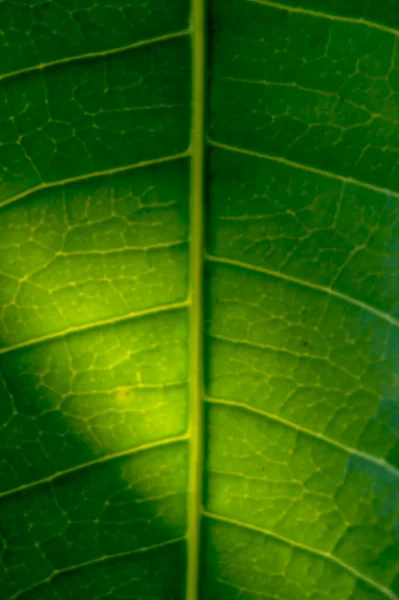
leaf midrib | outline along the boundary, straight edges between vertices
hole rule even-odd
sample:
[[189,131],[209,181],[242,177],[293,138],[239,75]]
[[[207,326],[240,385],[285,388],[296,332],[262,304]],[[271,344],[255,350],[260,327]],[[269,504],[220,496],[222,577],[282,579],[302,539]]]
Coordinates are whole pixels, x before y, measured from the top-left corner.
[[186,584],[186,600],[197,600],[199,593],[200,554],[203,465],[204,431],[203,398],[204,379],[203,358],[203,274],[204,252],[203,226],[204,216],[204,171],[205,87],[205,15],[204,0],[192,0],[191,24],[192,34],[192,112],[191,135],[190,224],[190,328],[189,345],[190,359],[189,363],[190,373],[189,395],[190,399],[190,422],[188,510],[187,542],[188,554]]

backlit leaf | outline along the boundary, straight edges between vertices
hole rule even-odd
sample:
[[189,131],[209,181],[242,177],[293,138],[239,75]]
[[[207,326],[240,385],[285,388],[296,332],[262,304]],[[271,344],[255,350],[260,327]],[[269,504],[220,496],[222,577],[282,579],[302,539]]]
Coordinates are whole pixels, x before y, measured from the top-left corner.
[[288,0],[283,3],[266,0],[174,0],[4,0],[0,5],[0,525],[1,540],[0,598],[13,600],[399,600],[399,0]]

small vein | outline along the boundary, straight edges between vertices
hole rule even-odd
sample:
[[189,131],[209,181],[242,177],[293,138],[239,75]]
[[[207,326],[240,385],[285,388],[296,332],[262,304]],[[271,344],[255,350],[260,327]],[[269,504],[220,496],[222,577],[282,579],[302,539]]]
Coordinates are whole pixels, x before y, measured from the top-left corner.
[[140,40],[127,45],[102,51],[85,53],[86,54],[76,55],[68,57],[34,65],[18,70],[6,73],[0,75],[0,81],[2,81],[20,76],[26,74],[34,72],[40,72],[50,68],[65,64],[69,64],[82,61],[115,55],[129,51],[133,49],[187,36],[191,33],[189,29],[165,34],[148,39]]
[[189,152],[185,150],[185,152],[131,164],[105,170],[97,171],[65,179],[52,182],[45,182],[6,199],[0,203],[0,209],[28,197],[37,192],[43,190],[60,187],[78,182],[89,180],[94,178],[103,177],[125,172],[130,170],[137,169],[178,160],[189,157]]
[[258,597],[264,597],[268,600],[270,600],[270,598],[274,598],[276,600],[285,600],[279,595],[273,594],[266,592],[262,592],[258,590],[244,586],[237,585],[230,582],[219,577],[215,577],[215,581],[232,588],[238,592],[237,599],[241,596],[243,592],[247,592],[251,594],[255,594],[257,598]]
[[[277,354],[294,357],[300,360],[302,359],[322,361],[329,364],[337,369],[339,372],[344,373],[353,380],[360,381],[360,378],[354,374],[351,370],[346,368],[332,360],[329,355],[321,355],[313,354],[310,352],[298,352],[288,348],[279,347],[250,340],[229,337],[221,334],[209,333],[207,337],[226,343],[237,346],[246,347],[253,349],[257,349],[271,351]],[[363,384],[361,389],[375,395],[375,390],[370,387]],[[333,390],[338,388],[329,388]]]
[[351,177],[344,176],[290,160],[280,157],[229,145],[208,138],[208,145],[229,151],[280,163],[294,168],[300,170],[305,171],[328,178],[337,180],[343,183],[355,185],[378,193],[387,195],[399,199],[399,193],[389,189],[380,187]]
[[293,13],[301,14],[328,20],[359,25],[379,30],[392,35],[397,36],[399,35],[399,31],[397,29],[390,27],[362,18],[348,17],[317,11],[310,9],[306,9],[301,7],[288,5],[270,0],[246,0],[246,1],[282,10]]
[[125,322],[134,319],[143,318],[152,315],[178,310],[189,307],[189,303],[187,300],[183,302],[150,308],[145,310],[133,312],[119,316],[69,328],[46,335],[21,342],[7,347],[0,348],[0,356],[11,352],[45,343],[51,341],[59,340],[71,335]]
[[215,513],[204,511],[204,516],[209,519],[229,524],[237,527],[242,528],[274,538],[290,546],[320,557],[336,564],[350,573],[357,579],[366,583],[391,600],[399,600],[398,596],[390,589],[380,584],[334,555],[311,547],[281,535],[271,530],[266,529],[253,525],[228,517],[223,516]]
[[38,582],[33,585],[10,596],[9,600],[15,600],[21,597],[27,593],[42,586],[50,582],[58,576],[67,573],[72,572],[98,564],[120,559],[152,551],[157,549],[166,547],[185,541],[186,537],[180,537],[146,547],[124,552],[101,556],[101,557],[61,569],[56,569],[45,579]]
[[340,442],[322,433],[316,432],[303,426],[288,420],[276,414],[271,413],[262,409],[256,408],[247,404],[231,400],[211,397],[206,397],[205,401],[210,404],[226,406],[255,414],[282,425],[296,431],[323,442],[336,448],[348,454],[356,456],[365,462],[370,463],[388,472],[395,477],[399,478],[399,470],[384,459],[375,456],[369,453],[364,452]]
[[229,337],[225,335],[217,333],[208,333],[209,338],[221,341],[233,345],[265,350],[269,350],[277,354],[288,355],[299,359],[304,358],[325,361],[329,361],[328,356],[318,355],[307,353],[302,353],[283,347],[279,347],[250,340]]
[[[234,77],[223,77],[219,80],[234,83],[240,83],[248,85],[257,85],[284,88],[295,90],[324,97],[337,104],[340,102],[340,95],[333,91],[329,91],[303,86],[294,81],[290,82],[249,79]],[[394,119],[389,118],[382,114],[372,111],[364,105],[359,104],[345,97],[346,104],[351,106],[358,110],[366,112],[370,117],[377,118],[387,121],[390,123],[399,123],[399,121]]]
[[372,306],[366,303],[334,289],[304,280],[277,271],[231,259],[209,255],[206,255],[206,260],[239,268],[245,270],[256,272],[280,279],[332,296],[368,312],[381,319],[387,322],[392,326],[399,327],[399,320],[391,315]]
[[[260,476],[248,475],[244,473],[225,470],[207,469],[207,474],[234,478],[243,479],[247,481],[260,481],[264,483],[270,483],[269,479],[265,476],[261,477]],[[292,478],[288,481],[284,482],[290,484],[294,483],[293,482]],[[283,482],[280,478],[279,481],[281,484]]]
[[47,477],[31,482],[22,485],[16,488],[4,491],[0,493],[0,498],[6,498],[11,496],[39,486],[51,483],[61,478],[97,465],[109,462],[121,458],[131,456],[135,454],[185,441],[189,439],[188,433],[185,434],[144,444],[136,447],[109,454],[64,470],[55,472]]

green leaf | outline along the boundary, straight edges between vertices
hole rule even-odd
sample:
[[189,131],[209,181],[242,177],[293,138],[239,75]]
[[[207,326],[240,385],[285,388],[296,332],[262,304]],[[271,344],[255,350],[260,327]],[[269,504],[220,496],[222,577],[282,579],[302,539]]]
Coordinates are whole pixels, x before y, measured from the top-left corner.
[[203,0],[118,0],[4,0],[0,5],[0,462],[0,597],[9,600],[399,600],[399,66],[399,0],[285,0],[210,0],[206,8]]

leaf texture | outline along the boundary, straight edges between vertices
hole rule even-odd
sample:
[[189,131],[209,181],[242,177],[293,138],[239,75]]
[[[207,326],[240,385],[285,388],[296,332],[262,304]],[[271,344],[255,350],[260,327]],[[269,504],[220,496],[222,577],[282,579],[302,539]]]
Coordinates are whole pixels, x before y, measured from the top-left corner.
[[399,235],[399,1],[245,0],[176,1],[5,0],[0,6],[0,530],[1,534],[0,597],[9,600],[127,600],[399,600],[399,280],[398,273]]

